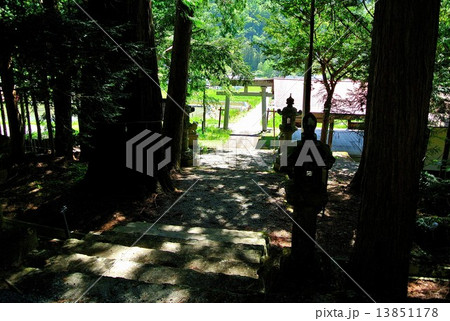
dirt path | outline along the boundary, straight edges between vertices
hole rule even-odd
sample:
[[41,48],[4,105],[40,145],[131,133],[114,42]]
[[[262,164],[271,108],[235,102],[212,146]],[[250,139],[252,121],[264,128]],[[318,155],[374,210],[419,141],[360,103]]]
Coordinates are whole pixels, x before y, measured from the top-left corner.
[[[233,229],[262,231],[285,230],[290,228],[290,220],[278,207],[276,203],[283,205],[282,178],[279,174],[272,172],[270,168],[274,155],[272,151],[260,151],[240,149],[230,149],[212,154],[201,155],[200,166],[195,168],[186,169],[178,179],[179,189],[186,191],[193,186],[171,209],[160,221],[162,223]],[[155,215],[162,215],[169,204],[165,204],[156,211]]]
[[[275,231],[283,233],[291,228],[291,220],[278,206],[284,204],[283,176],[272,171],[272,165],[276,156],[275,151],[255,149],[261,129],[261,103],[236,122],[230,125],[233,134],[222,150],[217,150],[213,153],[205,154],[200,156],[198,167],[186,169],[178,179],[179,189],[186,191],[193,186],[173,208],[162,218],[160,222],[184,225],[273,232]],[[154,216],[162,215],[170,202],[155,211]]]
[[[259,140],[259,135],[262,130],[262,104],[260,103],[254,108],[248,112],[245,116],[241,118],[236,122],[229,125],[229,127],[232,131],[231,137],[228,146],[229,149],[242,149],[244,154],[248,153],[252,153],[251,151],[255,149]],[[269,99],[266,100],[269,102]]]
[[[199,167],[185,169],[177,180],[178,188],[182,191],[173,197],[167,198],[147,213],[150,222],[159,219],[158,223],[243,230],[262,231],[270,235],[272,243],[283,246],[289,246],[292,222],[288,215],[292,212],[285,200],[284,184],[287,177],[272,170],[272,165],[275,155],[275,151],[235,148],[201,156]],[[356,163],[347,158],[339,158],[331,173],[329,182],[330,200],[324,215],[319,217],[318,239],[324,247],[337,255],[347,255],[353,240],[357,214],[357,201],[346,197],[345,189],[357,167]],[[177,203],[173,205],[179,196],[181,197]]]
[[229,127],[232,131],[234,135],[254,135],[260,133],[262,129],[261,120],[262,122],[262,104],[260,103],[254,108],[249,111],[245,116],[241,118],[235,123],[230,123]]

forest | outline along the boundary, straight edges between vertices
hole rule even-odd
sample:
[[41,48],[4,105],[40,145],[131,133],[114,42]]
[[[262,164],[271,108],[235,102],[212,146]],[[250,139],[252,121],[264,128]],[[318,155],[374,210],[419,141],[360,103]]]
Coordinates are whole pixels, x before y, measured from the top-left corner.
[[4,0],[0,1],[0,261],[0,303],[92,302],[289,303],[383,302],[418,303],[450,302],[450,125],[450,0]]

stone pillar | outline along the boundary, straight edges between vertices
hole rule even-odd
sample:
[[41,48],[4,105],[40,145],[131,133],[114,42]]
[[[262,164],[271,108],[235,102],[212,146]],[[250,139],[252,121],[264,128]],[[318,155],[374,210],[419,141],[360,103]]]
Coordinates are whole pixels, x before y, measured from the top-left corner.
[[267,91],[266,93],[267,87],[263,86],[261,88],[262,106],[262,131],[265,132],[267,131]]
[[223,129],[227,130],[228,129],[229,121],[229,116],[230,106],[231,102],[230,95],[227,94],[226,96],[225,107],[224,120],[224,124]]
[[193,165],[192,145],[190,143],[191,140],[193,140],[192,130],[194,125],[196,131],[197,127],[197,123],[191,124],[190,121],[190,113],[194,112],[196,109],[190,106],[186,106],[186,115],[184,115],[183,137],[182,140],[182,148],[181,165],[184,167],[189,167]]
[[188,150],[188,129],[190,122],[190,114],[192,107],[188,106],[187,105],[185,109],[186,113],[183,118],[184,120],[183,129],[182,148],[182,153],[186,153]]

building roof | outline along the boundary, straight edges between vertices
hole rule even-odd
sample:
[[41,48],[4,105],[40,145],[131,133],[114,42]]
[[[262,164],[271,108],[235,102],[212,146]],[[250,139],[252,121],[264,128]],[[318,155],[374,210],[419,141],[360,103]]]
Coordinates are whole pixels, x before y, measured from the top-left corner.
[[[336,85],[331,111],[332,113],[364,115],[366,110],[365,101],[365,89],[361,87],[361,83],[348,79],[344,79]],[[297,109],[301,109],[303,105],[303,98],[304,82],[303,78],[274,78],[274,104],[276,109],[286,107],[286,101],[291,94],[295,101],[294,105]],[[326,91],[321,79],[315,78],[312,83],[311,112],[319,113],[323,112],[323,108],[326,97]]]

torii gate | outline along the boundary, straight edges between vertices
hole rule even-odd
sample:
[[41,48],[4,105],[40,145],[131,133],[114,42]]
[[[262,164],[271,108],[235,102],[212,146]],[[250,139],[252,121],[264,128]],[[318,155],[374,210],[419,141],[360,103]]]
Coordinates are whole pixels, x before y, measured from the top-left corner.
[[[261,78],[257,78],[244,85],[244,92],[235,93],[232,95],[239,96],[261,96],[262,102],[262,111],[261,109],[262,117],[262,131],[267,131],[267,98],[274,98],[274,79]],[[223,91],[216,93],[219,95],[226,95],[225,106],[224,125],[224,129],[228,129],[229,117],[230,103],[231,105],[230,95]],[[252,92],[248,92],[248,86],[257,86],[261,87],[261,93]],[[243,81],[237,80],[231,80],[231,84],[234,86],[241,85]],[[272,92],[270,93],[267,92],[267,87],[272,87]]]

